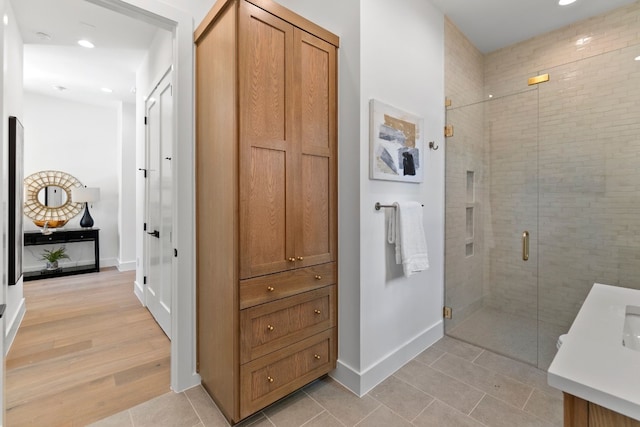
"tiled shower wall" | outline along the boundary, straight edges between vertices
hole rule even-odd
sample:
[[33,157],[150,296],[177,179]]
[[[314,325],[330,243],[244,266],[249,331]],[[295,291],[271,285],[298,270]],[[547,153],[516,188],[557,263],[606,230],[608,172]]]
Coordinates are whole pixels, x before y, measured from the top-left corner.
[[[640,62],[633,59],[640,54],[640,1],[629,6],[488,54],[485,58],[485,94],[499,98],[505,94],[520,93],[502,99],[504,109],[492,102],[487,103],[486,121],[492,129],[489,137],[491,165],[491,204],[496,248],[506,249],[504,254],[491,254],[489,290],[484,303],[528,316],[535,316],[537,307],[540,321],[568,328],[594,282],[640,288],[640,192]],[[528,263],[519,262],[514,254],[519,255],[520,229],[530,229],[532,254]],[[550,73],[550,81],[534,87],[535,92],[519,93],[528,90],[527,78],[544,73]],[[517,206],[511,218],[519,223],[508,233],[512,224],[507,217],[501,223],[494,217]],[[514,123],[513,116],[523,109],[523,97],[531,97],[531,108]],[[514,186],[513,176],[521,176],[523,170],[531,170],[530,177]],[[496,129],[497,124],[506,121],[503,132]],[[535,280],[539,283],[537,302],[535,296]],[[500,170],[508,174],[504,177],[496,177]],[[528,222],[537,217],[538,225]],[[533,253],[538,243],[538,257]]]
[[[452,104],[447,113],[447,123],[454,123],[454,136],[446,139],[446,174],[445,237],[446,305],[453,307],[455,311],[453,320],[446,323],[447,330],[482,305],[483,288],[485,283],[484,254],[484,235],[483,215],[486,204],[484,169],[485,146],[484,141],[484,117],[483,104],[477,103],[483,99],[483,75],[484,57],[448,19],[445,22],[445,91]],[[469,234],[467,219],[471,220],[472,235]],[[472,209],[472,218],[467,218],[469,209]]]
[[[640,1],[614,11],[485,55],[480,54],[449,21],[445,26],[446,60],[445,64],[446,92],[454,104],[447,110],[447,124],[454,124],[454,137],[447,138],[446,201],[446,303],[454,307],[455,323],[483,304],[536,319],[552,324],[568,328],[594,281],[640,288],[640,106],[640,62],[632,60],[640,54]],[[470,258],[464,250],[468,240],[465,213],[468,206],[474,206],[474,253]],[[522,262],[521,236],[524,229],[531,233],[530,261]],[[474,170],[475,198],[470,205],[466,195],[466,172]],[[550,73],[550,81],[534,87],[527,86],[527,78],[544,73]]]

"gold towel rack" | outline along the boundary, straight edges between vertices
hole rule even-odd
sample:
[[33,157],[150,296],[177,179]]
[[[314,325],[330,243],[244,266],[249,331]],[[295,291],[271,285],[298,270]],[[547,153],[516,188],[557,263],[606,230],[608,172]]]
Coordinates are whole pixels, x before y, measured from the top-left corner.
[[[376,202],[375,206],[375,210],[379,210],[382,208],[396,208],[396,206],[394,205],[384,205],[379,202]],[[424,204],[422,204],[420,205],[424,207]]]

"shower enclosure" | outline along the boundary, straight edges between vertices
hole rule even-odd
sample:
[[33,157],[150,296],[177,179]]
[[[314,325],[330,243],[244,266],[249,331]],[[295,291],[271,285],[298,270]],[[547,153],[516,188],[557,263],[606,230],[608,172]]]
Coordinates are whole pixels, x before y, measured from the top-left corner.
[[[636,44],[551,68],[530,70],[520,90],[500,94],[500,87],[487,88],[480,99],[447,108],[447,124],[453,125],[453,136],[446,138],[446,228],[445,305],[452,308],[453,317],[444,321],[446,334],[545,369],[555,356],[557,337],[568,330],[594,282],[640,289],[640,61],[633,59],[640,55],[640,45]],[[549,81],[527,86],[527,77],[549,74]]]

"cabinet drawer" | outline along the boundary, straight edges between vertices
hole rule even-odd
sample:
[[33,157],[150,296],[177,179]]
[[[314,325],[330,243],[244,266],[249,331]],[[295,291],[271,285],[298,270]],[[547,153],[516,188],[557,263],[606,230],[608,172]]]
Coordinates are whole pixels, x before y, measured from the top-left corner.
[[240,281],[240,308],[243,309],[293,295],[302,292],[318,288],[336,283],[336,263],[328,263],[311,267],[294,270]]
[[242,310],[241,315],[241,363],[245,363],[260,357],[327,329],[335,326],[336,313],[335,306],[335,286],[332,285],[273,302]]
[[241,419],[283,397],[335,368],[334,356],[335,352],[335,329],[332,328],[281,350],[241,366]]

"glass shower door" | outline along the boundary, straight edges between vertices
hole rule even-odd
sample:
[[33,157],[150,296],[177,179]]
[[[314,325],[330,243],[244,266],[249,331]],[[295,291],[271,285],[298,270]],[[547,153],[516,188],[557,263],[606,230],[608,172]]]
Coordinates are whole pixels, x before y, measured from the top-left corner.
[[525,91],[447,110],[447,123],[454,125],[454,136],[446,139],[446,228],[445,305],[452,308],[452,318],[445,321],[445,332],[449,335],[513,358],[537,365],[538,316],[538,211],[538,100],[537,87]]
[[539,367],[547,369],[554,355],[557,337],[568,330],[594,282],[640,289],[640,115],[640,63],[634,60],[640,53],[640,46],[636,45],[543,71],[550,74],[550,82],[539,85],[540,107],[540,136],[539,153],[540,211],[539,270],[540,293],[539,316]]

